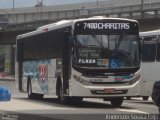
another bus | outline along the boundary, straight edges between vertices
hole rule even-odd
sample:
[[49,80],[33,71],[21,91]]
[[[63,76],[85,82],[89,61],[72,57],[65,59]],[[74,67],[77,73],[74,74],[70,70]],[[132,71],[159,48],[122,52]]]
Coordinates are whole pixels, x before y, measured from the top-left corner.
[[140,37],[142,41],[142,55],[141,72],[141,97],[142,95],[144,100],[148,100],[149,96],[151,96],[153,87],[153,85],[156,81],[160,81],[160,52],[160,30],[153,30],[155,31],[140,32]]
[[137,21],[128,19],[99,17],[93,17],[89,18],[72,20],[64,20],[51,24],[43,26],[32,32],[20,35],[17,38],[17,73],[16,75],[19,81],[19,90],[28,93],[28,98],[34,98],[38,95],[42,97],[46,94],[58,96],[59,102],[74,101],[80,101],[84,98],[102,98],[105,100],[109,100],[114,107],[118,107],[122,104],[124,96],[137,96],[140,92],[140,63],[141,59],[139,33],[139,25]]

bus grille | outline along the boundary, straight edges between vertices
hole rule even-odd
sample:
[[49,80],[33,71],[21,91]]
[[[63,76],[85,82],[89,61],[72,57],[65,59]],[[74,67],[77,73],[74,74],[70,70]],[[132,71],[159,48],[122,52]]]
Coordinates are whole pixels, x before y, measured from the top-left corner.
[[107,93],[103,90],[91,90],[91,93],[95,95],[112,95],[121,94],[125,94],[129,91],[127,90],[117,90],[113,93]]

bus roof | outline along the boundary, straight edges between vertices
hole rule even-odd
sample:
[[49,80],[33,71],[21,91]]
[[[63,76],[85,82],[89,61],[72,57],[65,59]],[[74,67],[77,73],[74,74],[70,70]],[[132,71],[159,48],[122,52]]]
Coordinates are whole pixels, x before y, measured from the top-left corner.
[[160,35],[160,29],[156,30],[144,32],[141,32],[139,33],[140,37],[152,36],[159,35]]
[[123,18],[112,18],[101,16],[93,16],[95,17],[85,18],[75,19],[67,20],[63,20],[53,23],[42,26],[38,28],[34,31],[23,34],[17,36],[17,39],[20,39],[26,37],[32,36],[38,34],[43,33],[47,31],[51,31],[57,29],[69,26],[74,27],[73,25],[75,25],[72,23],[75,23],[79,21],[92,20],[108,19],[109,20],[122,20],[126,21],[124,20],[128,21],[135,22],[139,23],[135,20]]
[[109,18],[102,16],[92,16],[94,17],[86,18],[77,19],[65,20],[61,20],[61,21],[46,25],[42,26],[36,29],[38,30],[46,28],[51,28],[58,25],[62,25],[68,23],[74,23],[79,21],[90,20],[103,19],[113,19],[122,20],[133,21],[137,22],[134,20],[122,18]]

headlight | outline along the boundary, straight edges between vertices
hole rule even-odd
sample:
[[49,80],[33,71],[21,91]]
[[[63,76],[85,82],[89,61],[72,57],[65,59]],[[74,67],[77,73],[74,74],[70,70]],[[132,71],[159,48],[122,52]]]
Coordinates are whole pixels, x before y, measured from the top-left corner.
[[73,78],[77,81],[84,85],[88,86],[90,82],[79,77],[75,75],[73,75]]
[[129,82],[130,86],[131,85],[135,83],[140,80],[140,75],[138,75],[130,81]]

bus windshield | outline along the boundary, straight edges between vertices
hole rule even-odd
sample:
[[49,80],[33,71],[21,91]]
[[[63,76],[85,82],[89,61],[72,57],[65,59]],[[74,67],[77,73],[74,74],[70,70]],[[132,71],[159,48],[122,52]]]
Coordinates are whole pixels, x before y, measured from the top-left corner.
[[124,34],[126,35],[76,35],[76,44],[75,51],[76,49],[75,56],[75,61],[77,66],[88,67],[96,67],[112,69],[136,67],[139,66],[140,62],[139,45],[138,39],[138,35],[132,35],[134,34],[128,35]]

